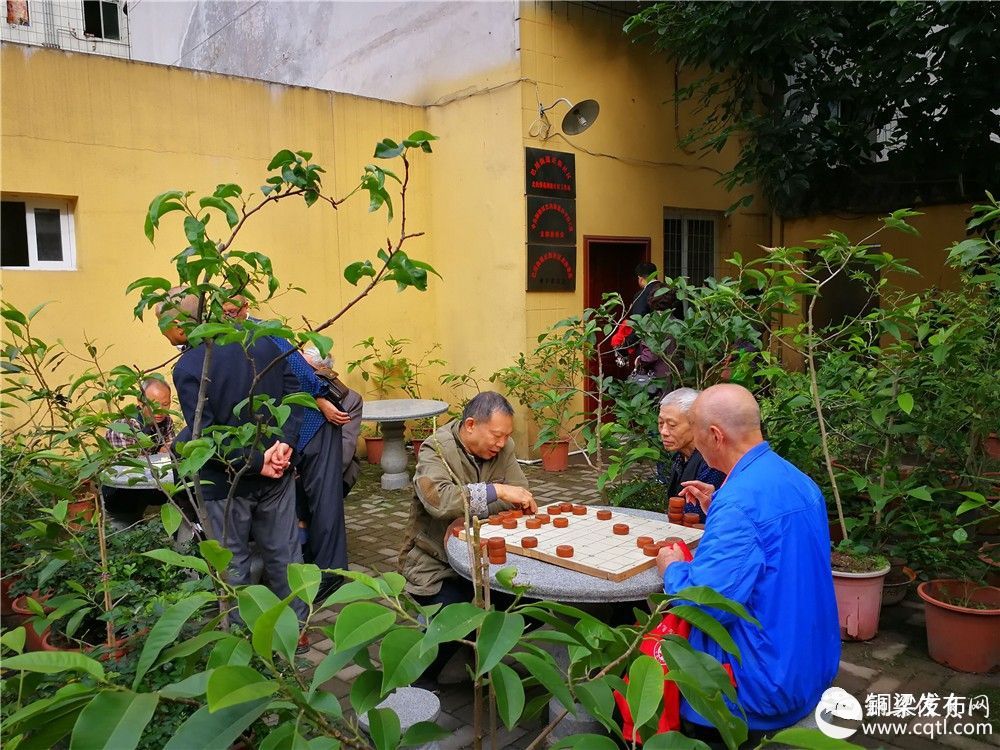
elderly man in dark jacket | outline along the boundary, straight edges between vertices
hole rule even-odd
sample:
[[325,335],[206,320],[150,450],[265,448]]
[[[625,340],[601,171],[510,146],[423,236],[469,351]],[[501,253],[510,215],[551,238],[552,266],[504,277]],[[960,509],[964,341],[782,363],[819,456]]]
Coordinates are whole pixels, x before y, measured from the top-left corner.
[[[290,593],[287,577],[288,564],[302,561],[295,509],[295,491],[292,472],[289,468],[302,417],[300,408],[295,407],[280,429],[281,439],[259,438],[248,446],[234,446],[221,457],[213,457],[200,469],[201,485],[213,536],[233,553],[230,569],[230,582],[237,585],[250,583],[250,540],[252,536],[262,557],[268,586],[281,599]],[[266,395],[277,402],[300,389],[286,358],[271,368],[267,367],[282,355],[277,346],[265,336],[245,347],[242,343],[212,345],[201,422],[202,431],[214,426],[237,427],[250,423],[274,427],[274,420],[267,408],[237,407],[243,400]],[[174,366],[173,376],[178,400],[186,425],[177,438],[179,443],[191,440],[208,346],[203,343],[185,350]],[[159,310],[172,321],[161,330],[175,347],[189,344],[184,330],[175,323],[181,318],[195,319],[199,310],[197,296],[177,294]],[[306,604],[297,598],[292,605],[301,618],[305,617]],[[234,481],[236,485],[227,513],[227,500]]]

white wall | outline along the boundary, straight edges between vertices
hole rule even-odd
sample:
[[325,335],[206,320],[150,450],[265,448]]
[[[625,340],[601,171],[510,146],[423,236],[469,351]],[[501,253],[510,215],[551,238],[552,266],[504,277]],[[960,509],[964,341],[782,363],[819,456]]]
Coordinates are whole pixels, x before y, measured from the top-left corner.
[[430,2],[291,2],[283,1],[141,0],[129,9],[133,59],[319,88],[408,103],[426,104],[472,85],[479,89],[505,82],[517,76],[517,0]]

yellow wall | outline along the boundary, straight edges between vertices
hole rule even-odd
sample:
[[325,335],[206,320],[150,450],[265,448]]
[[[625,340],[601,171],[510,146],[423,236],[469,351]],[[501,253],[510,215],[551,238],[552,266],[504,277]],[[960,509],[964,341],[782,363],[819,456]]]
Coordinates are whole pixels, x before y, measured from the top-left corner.
[[[920,275],[892,274],[890,282],[908,292],[916,292],[929,287],[949,288],[957,282],[958,274],[945,264],[950,245],[966,238],[965,225],[971,214],[971,204],[922,207],[918,209],[922,215],[910,218],[907,222],[920,232],[917,236],[893,230],[882,230],[869,242],[881,244],[883,250],[907,261]],[[841,231],[854,243],[867,237],[882,226],[881,215],[849,216],[822,215],[783,221],[777,242],[786,246],[799,246],[832,230]]]
[[[107,360],[149,366],[167,359],[172,351],[151,320],[135,321],[123,289],[135,277],[159,275],[171,278],[170,256],[185,246],[178,213],[166,215],[154,249],[143,236],[143,219],[150,198],[172,188],[209,192],[219,183],[232,181],[258,192],[270,157],[281,148],[307,149],[326,170],[326,189],[339,197],[351,190],[380,137],[400,137],[427,126],[426,112],[417,107],[160,66],[5,44],[2,51],[2,192],[75,197],[76,271],[58,272],[7,270],[2,276],[4,298],[27,310],[42,300],[55,300],[51,310],[39,319],[39,336],[62,339],[77,351],[85,335],[103,345],[114,344]],[[369,215],[365,196],[359,195],[336,212],[318,203],[308,210],[301,201],[270,207],[248,223],[237,246],[270,254],[281,282],[304,288],[308,294],[289,293],[273,303],[272,309],[297,323],[301,315],[318,322],[338,310],[355,291],[342,277],[343,266],[356,259],[373,258],[387,236],[398,237],[399,217],[387,228],[385,214]],[[340,366],[357,354],[352,345],[368,335],[392,332],[413,339],[415,347],[425,348],[438,339],[435,296],[447,287],[434,280],[430,293],[396,292],[394,285],[384,285],[330,330]],[[428,207],[433,156],[418,154],[413,159],[408,231],[431,231]],[[405,247],[412,256],[433,262],[430,237],[410,240]]]
[[[576,294],[528,293],[528,326],[524,336],[529,347],[538,331],[564,316],[582,311],[584,296],[582,241],[585,236],[650,237],[652,259],[662,271],[664,208],[712,211],[720,218],[717,269],[722,270],[721,260],[734,249],[750,251],[767,240],[770,231],[769,216],[759,197],[752,207],[725,219],[720,215],[734,200],[716,181],[735,158],[733,148],[702,158],[684,151],[677,142],[691,124],[691,113],[679,111],[675,127],[675,106],[670,100],[674,84],[674,67],[661,55],[626,38],[621,29],[624,16],[573,4],[526,1],[520,3],[522,60],[521,131],[524,145],[575,153],[577,174],[578,278]],[[558,128],[567,107],[560,104],[548,114],[554,126],[549,139],[532,138],[527,131],[538,115],[538,102],[548,106],[561,96],[574,102],[595,98],[602,108],[597,122],[581,135],[566,137]]]

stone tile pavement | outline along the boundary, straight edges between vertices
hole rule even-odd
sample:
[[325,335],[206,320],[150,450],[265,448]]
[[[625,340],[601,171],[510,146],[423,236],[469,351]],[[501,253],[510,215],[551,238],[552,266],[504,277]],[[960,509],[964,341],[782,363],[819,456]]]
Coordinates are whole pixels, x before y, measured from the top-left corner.
[[[983,750],[1000,747],[1000,675],[972,675],[955,672],[930,661],[927,652],[922,603],[912,591],[908,599],[898,606],[883,609],[879,635],[867,643],[844,643],[840,670],[835,682],[863,702],[867,693],[936,693],[942,697],[950,693],[963,696],[988,694],[993,735],[971,737],[952,734],[930,738],[912,733],[892,733],[871,737],[856,735],[850,740],[868,748],[928,750],[932,748],[955,748],[959,750]],[[379,467],[366,465],[361,477],[346,503],[350,568],[365,572],[392,571],[406,526],[410,499],[409,490],[385,491],[379,485]],[[445,676],[459,681],[442,686],[439,696],[443,707],[438,722],[454,733],[438,745],[444,750],[472,747],[472,691],[468,683],[460,679],[464,672],[459,655],[445,671]],[[551,475],[534,466],[524,467],[533,491],[541,503],[558,500],[597,504],[596,473],[584,465],[572,465],[567,472]],[[528,747],[545,725],[539,719],[529,725],[500,733],[496,747],[518,750]],[[346,703],[351,682],[361,669],[351,665],[340,672],[323,687]],[[304,657],[310,664],[318,664],[333,645],[321,634],[314,634],[312,648]],[[320,621],[334,621],[335,609],[321,614]]]

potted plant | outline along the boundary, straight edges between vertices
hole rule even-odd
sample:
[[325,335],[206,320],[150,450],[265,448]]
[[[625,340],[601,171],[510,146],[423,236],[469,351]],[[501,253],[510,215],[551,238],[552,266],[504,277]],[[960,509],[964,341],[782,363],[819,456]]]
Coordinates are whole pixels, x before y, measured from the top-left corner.
[[842,640],[869,640],[877,634],[884,579],[890,569],[889,561],[884,556],[872,553],[865,548],[844,542],[831,553],[831,560]]

